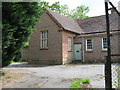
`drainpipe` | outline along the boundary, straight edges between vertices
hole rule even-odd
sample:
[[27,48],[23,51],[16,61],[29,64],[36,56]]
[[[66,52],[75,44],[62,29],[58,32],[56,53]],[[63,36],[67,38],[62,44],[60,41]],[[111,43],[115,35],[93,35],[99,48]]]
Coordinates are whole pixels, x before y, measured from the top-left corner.
[[83,50],[83,62],[85,62],[84,56],[86,55],[84,55],[85,51],[84,53],[85,48],[84,50],[85,45],[84,41],[84,37],[82,37],[82,44],[83,42],[82,46],[83,44],[82,48],[83,46],[82,52]]

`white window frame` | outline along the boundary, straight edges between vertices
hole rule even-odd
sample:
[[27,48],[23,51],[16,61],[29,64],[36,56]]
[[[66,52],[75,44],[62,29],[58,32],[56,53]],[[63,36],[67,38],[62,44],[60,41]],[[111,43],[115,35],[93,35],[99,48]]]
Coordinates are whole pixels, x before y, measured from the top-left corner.
[[48,31],[46,29],[45,31],[41,31],[40,34],[40,47],[41,49],[48,48]]
[[[92,51],[93,49],[93,39],[86,39],[86,50],[88,51]],[[87,40],[91,40],[92,44],[90,45],[92,45],[92,49],[88,49],[88,47]]]
[[[106,38],[106,39],[108,38],[104,37],[102,39],[102,50],[105,50],[106,52],[107,48],[104,48],[104,44],[103,39]],[[107,40],[106,43],[107,45]]]
[[72,38],[70,36],[68,39],[68,51],[72,51]]

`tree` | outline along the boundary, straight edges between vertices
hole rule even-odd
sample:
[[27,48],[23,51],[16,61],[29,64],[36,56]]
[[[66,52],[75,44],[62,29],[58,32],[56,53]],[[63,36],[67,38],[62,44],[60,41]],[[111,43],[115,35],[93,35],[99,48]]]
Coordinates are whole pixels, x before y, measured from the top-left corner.
[[86,16],[86,12],[87,14],[89,12],[89,8],[83,5],[79,6],[77,8],[72,10],[70,14],[70,17],[76,19],[88,18],[88,16]]
[[40,15],[43,14],[39,11],[41,11],[41,7],[40,9],[39,6],[37,2],[23,2],[25,3],[21,2],[3,2],[2,5],[2,20],[3,18],[2,25],[3,26],[2,33],[2,37],[3,35],[2,40],[2,66],[6,66],[10,64],[10,62],[16,58],[19,52],[21,52],[21,50],[25,42],[27,42],[29,37],[34,29],[34,27],[38,20]]
[[79,6],[72,10],[71,11],[67,5],[62,5],[61,4],[60,9],[57,9],[59,13],[68,17],[75,19],[80,19],[87,18],[89,17],[85,15],[89,12],[89,7],[87,7],[84,5]]

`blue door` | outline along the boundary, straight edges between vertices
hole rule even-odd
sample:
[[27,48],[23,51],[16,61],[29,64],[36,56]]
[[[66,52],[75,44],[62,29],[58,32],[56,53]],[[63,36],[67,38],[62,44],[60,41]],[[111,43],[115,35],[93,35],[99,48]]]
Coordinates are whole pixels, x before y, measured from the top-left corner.
[[82,56],[81,52],[82,54],[81,48],[81,44],[74,44],[74,59],[77,60],[82,60],[81,54]]

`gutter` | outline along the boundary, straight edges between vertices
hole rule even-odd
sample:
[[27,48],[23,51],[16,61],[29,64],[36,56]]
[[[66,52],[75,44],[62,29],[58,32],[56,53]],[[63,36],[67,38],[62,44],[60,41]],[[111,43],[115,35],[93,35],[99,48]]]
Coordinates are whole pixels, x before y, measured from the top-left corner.
[[[89,34],[81,34],[73,37],[86,37],[93,36],[106,35],[106,33],[104,32],[99,32],[101,33],[97,33],[93,34],[95,33]],[[109,34],[120,34],[120,31],[114,31],[116,32],[112,32]]]

